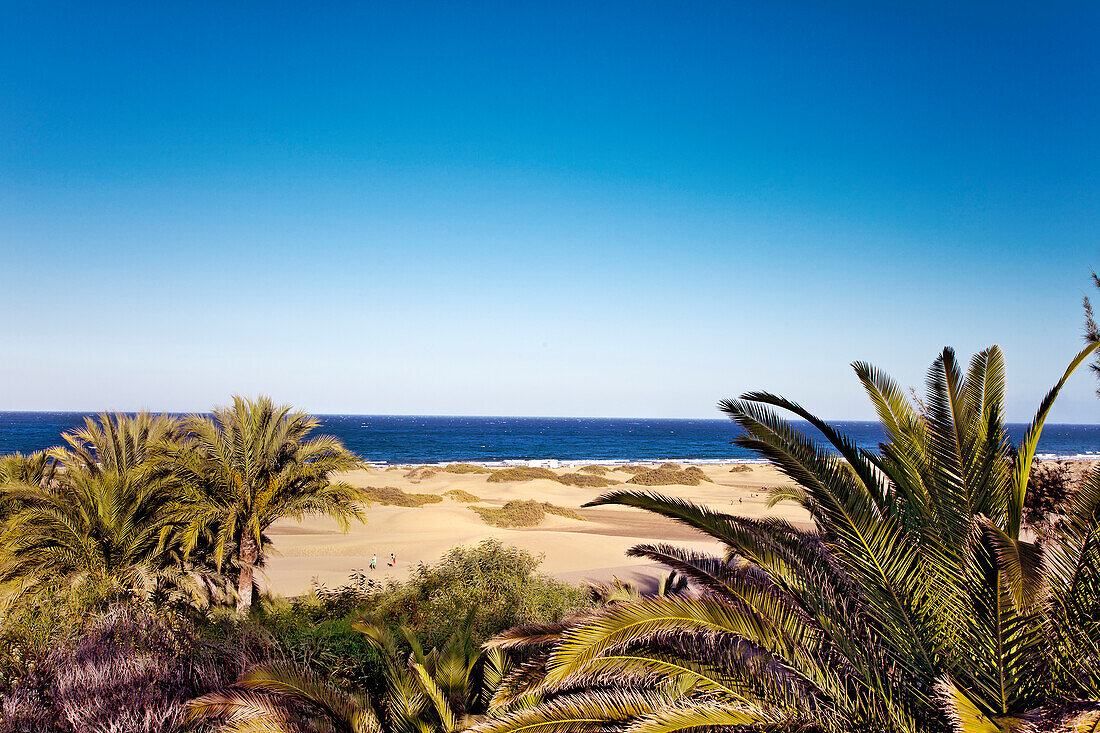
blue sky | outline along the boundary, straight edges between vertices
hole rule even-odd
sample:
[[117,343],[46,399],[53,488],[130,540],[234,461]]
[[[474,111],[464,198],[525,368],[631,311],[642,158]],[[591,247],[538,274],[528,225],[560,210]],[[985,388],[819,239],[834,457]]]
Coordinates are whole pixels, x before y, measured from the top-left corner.
[[[914,386],[944,344],[966,354],[998,342],[1008,356],[1010,418],[1024,420],[1079,347],[1090,266],[1100,267],[1100,64],[1096,63],[1097,6],[1051,3],[619,3],[198,3],[4,3],[0,41],[0,409],[197,409],[260,390],[318,412],[716,417],[715,401],[753,388],[781,392],[834,419],[871,417],[848,363],[867,359]],[[1095,382],[1083,372],[1070,387],[1054,418],[1068,422],[1096,422]]]

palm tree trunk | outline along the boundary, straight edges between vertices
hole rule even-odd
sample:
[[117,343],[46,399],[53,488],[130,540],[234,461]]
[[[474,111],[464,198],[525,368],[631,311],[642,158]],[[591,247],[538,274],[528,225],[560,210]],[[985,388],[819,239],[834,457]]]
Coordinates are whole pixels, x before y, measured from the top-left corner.
[[256,542],[251,535],[247,534],[241,538],[239,556],[240,561],[238,583],[238,597],[236,607],[237,614],[242,616],[247,615],[251,607],[253,591],[254,565],[258,558],[259,552]]

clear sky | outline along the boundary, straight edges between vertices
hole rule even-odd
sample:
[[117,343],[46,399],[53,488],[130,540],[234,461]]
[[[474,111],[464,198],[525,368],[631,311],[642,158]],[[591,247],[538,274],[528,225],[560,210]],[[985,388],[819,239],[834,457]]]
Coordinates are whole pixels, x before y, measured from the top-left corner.
[[[938,350],[948,343],[967,355],[995,341],[1008,354],[1010,419],[1025,420],[1082,342],[1081,296],[1089,292],[1089,267],[1100,267],[1100,16],[1095,3],[621,3],[65,3],[4,1],[0,33],[0,410],[197,409],[261,391],[317,412],[715,417],[714,402],[749,389],[777,390],[834,419],[872,417],[847,364],[863,358],[916,386]],[[1096,422],[1100,411],[1091,376],[1081,372],[1054,417],[1064,422]]]

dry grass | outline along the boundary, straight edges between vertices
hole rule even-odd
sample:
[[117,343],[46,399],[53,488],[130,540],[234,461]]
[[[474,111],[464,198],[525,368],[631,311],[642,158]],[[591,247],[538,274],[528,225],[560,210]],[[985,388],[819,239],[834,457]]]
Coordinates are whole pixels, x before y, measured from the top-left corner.
[[622,482],[600,475],[596,475],[585,473],[569,473],[558,476],[558,481],[566,485],[585,487],[601,488],[621,483]]
[[578,520],[584,521],[584,518],[572,509],[532,500],[514,500],[508,502],[501,507],[468,507],[473,511],[477,512],[485,523],[502,528],[538,527],[544,520],[546,514],[552,514]]
[[707,482],[714,483],[705,473],[700,467],[695,466],[691,466],[684,469],[684,472],[690,474],[697,476],[701,482]]
[[424,505],[442,502],[442,496],[435,494],[409,494],[396,487],[385,486],[387,487],[367,487],[363,491],[368,501],[386,505],[406,507],[420,507]]
[[621,471],[632,474],[637,474],[645,471],[652,470],[648,467],[636,464],[624,464],[615,468],[615,470]]
[[578,471],[582,472],[602,476],[610,472],[612,470],[608,466],[596,464],[592,464],[581,467]]
[[559,481],[559,476],[549,469],[540,467],[513,467],[494,471],[488,476],[487,481],[492,482],[525,481],[539,479],[546,479],[554,481]]
[[439,467],[422,465],[414,468],[405,474],[404,477],[410,479],[414,482],[418,482],[425,479],[430,478],[439,472]]
[[664,470],[677,471],[681,470],[681,466],[679,464],[668,462],[669,463],[664,463],[658,466],[658,470]]
[[698,486],[701,482],[700,476],[701,472],[683,471],[658,468],[636,473],[627,483],[646,486],[683,485]]
[[748,464],[737,464],[730,468],[730,473],[751,472],[754,468]]
[[463,503],[477,503],[482,501],[481,498],[471,493],[461,489],[452,489],[445,492],[443,495],[449,497],[458,502]]
[[492,469],[467,463],[454,463],[441,468],[444,472],[456,474],[492,474]]
[[559,516],[580,521],[588,521],[574,509],[551,504],[543,501],[541,505],[545,513]]
[[384,470],[388,472],[393,471],[397,471],[401,470],[401,468],[397,466],[389,466]]

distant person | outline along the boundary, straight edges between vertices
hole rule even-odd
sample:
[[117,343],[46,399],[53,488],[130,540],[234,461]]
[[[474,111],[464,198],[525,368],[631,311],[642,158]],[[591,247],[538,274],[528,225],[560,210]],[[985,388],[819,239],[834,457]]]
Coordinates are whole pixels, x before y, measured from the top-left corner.
[[370,562],[370,566],[369,566],[371,570],[376,570],[377,568],[377,554],[373,554]]
[[396,555],[392,552],[391,551],[390,556],[389,566],[394,567],[396,566]]

